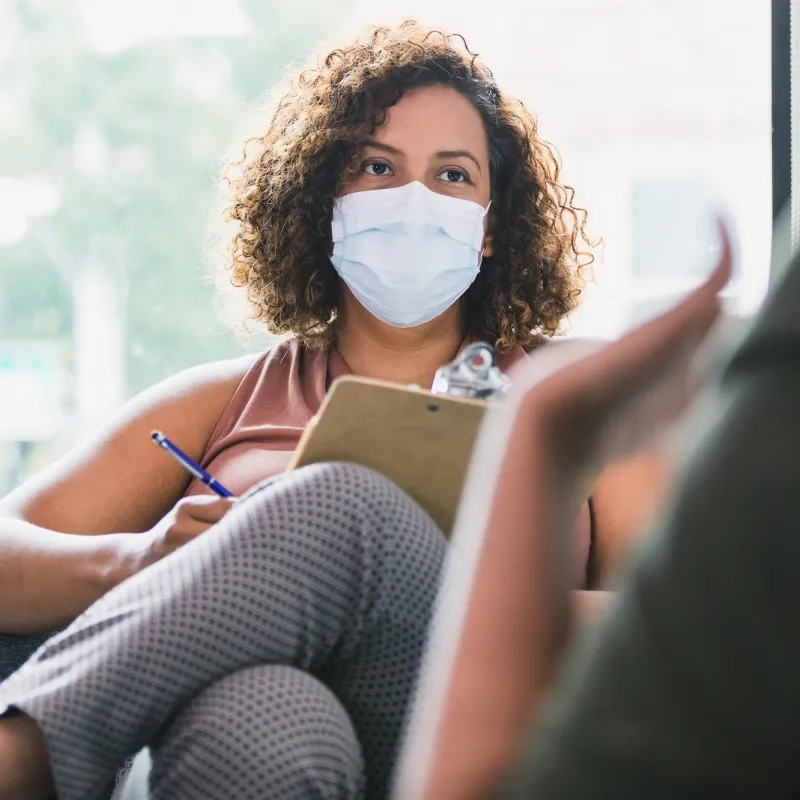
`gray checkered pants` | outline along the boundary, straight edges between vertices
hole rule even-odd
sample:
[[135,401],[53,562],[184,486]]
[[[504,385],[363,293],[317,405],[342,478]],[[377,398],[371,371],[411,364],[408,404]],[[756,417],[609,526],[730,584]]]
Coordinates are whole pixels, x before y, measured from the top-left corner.
[[149,796],[165,800],[382,797],[386,795],[438,585],[445,547],[441,533],[419,507],[389,481],[366,469],[346,463],[311,466],[267,481],[249,493],[218,525],[160,562],[116,587],[43,647],[0,687],[0,711],[15,706],[35,719],[45,735],[60,800],[95,799],[127,758],[149,745],[152,762]]

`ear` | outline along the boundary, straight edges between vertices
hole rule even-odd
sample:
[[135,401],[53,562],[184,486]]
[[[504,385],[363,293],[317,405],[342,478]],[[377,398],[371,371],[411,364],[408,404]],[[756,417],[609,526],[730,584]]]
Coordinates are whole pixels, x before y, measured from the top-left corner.
[[491,208],[486,217],[486,229],[483,242],[483,257],[490,257],[493,253],[493,232],[495,224],[495,217]]

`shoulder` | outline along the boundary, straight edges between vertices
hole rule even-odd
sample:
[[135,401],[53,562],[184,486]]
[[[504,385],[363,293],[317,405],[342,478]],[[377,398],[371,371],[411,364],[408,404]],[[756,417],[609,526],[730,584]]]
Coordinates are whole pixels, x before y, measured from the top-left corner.
[[294,337],[288,337],[277,342],[262,354],[261,361],[264,369],[269,369],[278,368],[284,370],[297,363],[308,358],[314,351],[310,351]]
[[528,354],[532,356],[545,350],[552,351],[563,351],[570,350],[575,352],[582,351],[588,353],[596,352],[609,344],[608,340],[598,338],[580,337],[555,336],[553,337],[541,337],[539,341],[534,348],[527,350]]
[[108,426],[107,433],[142,424],[150,425],[154,427],[169,426],[171,430],[181,431],[187,440],[204,445],[232,398],[247,376],[267,358],[269,351],[197,365],[183,370],[167,378],[138,394],[125,404]]
[[300,370],[300,363],[305,357],[305,349],[295,338],[288,338],[277,342],[258,353],[236,358],[202,364],[182,371],[154,386],[132,401],[128,406],[135,411],[140,407],[158,406],[179,407],[195,421],[205,427],[209,424],[214,427],[222,414],[238,393],[243,396],[244,403],[262,382],[278,379],[276,374]]
[[[19,515],[42,526],[66,532],[97,533],[146,529],[170,508],[185,489],[188,479],[186,473],[152,446],[149,435],[153,429],[162,430],[192,458],[199,460],[209,438],[231,397],[249,370],[264,354],[202,364],[182,371],[160,382],[131,399],[101,428],[62,458],[0,502],[3,514]],[[80,507],[69,498],[82,497]]]
[[262,353],[197,365],[184,370],[156,384],[133,399],[129,405],[134,407],[157,405],[165,402],[195,405],[204,404],[215,399],[225,404],[247,374],[262,359],[268,354]]
[[515,351],[500,358],[499,367],[510,376],[513,384],[518,382],[522,386],[531,386],[572,363],[588,357],[602,349],[608,344],[606,340],[560,336],[556,338],[542,338],[534,347],[526,350],[518,346]]
[[546,355],[548,361],[554,361],[568,363],[593,354],[607,346],[610,342],[604,339],[583,337],[567,337],[561,336],[548,338],[542,337],[541,341],[533,348],[525,351],[530,359],[538,359]]

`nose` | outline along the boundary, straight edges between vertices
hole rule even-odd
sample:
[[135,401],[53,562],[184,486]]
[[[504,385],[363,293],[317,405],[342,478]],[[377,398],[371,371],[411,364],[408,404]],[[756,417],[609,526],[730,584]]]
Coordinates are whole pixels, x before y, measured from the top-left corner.
[[428,212],[425,204],[418,201],[426,199],[425,198],[433,192],[425,184],[420,181],[412,181],[409,185],[408,203],[405,216],[404,225],[408,233],[413,235],[422,233],[430,223],[428,216]]

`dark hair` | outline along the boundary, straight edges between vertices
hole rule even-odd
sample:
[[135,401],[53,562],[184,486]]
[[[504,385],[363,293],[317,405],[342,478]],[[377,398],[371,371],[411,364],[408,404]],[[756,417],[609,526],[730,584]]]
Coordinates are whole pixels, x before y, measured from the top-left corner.
[[407,22],[395,28],[373,28],[366,37],[322,56],[315,67],[301,72],[279,100],[266,132],[245,142],[243,157],[227,167],[225,177],[231,196],[226,215],[239,224],[230,247],[229,264],[234,285],[246,287],[254,314],[272,333],[292,333],[308,347],[326,347],[334,338],[339,290],[338,278],[330,261],[330,224],[334,199],[358,165],[362,143],[384,121],[387,110],[411,89],[434,85],[450,86],[470,100],[481,116],[488,139],[491,178],[493,255],[485,258],[480,273],[464,297],[468,333],[491,342],[503,353],[518,344],[530,350],[542,334],[553,335],[576,305],[582,287],[582,269],[593,262],[585,230],[585,212],[573,205],[573,190],[559,182],[559,162],[551,146],[538,137],[536,119],[519,101],[501,94],[489,69],[470,51],[462,37]]

